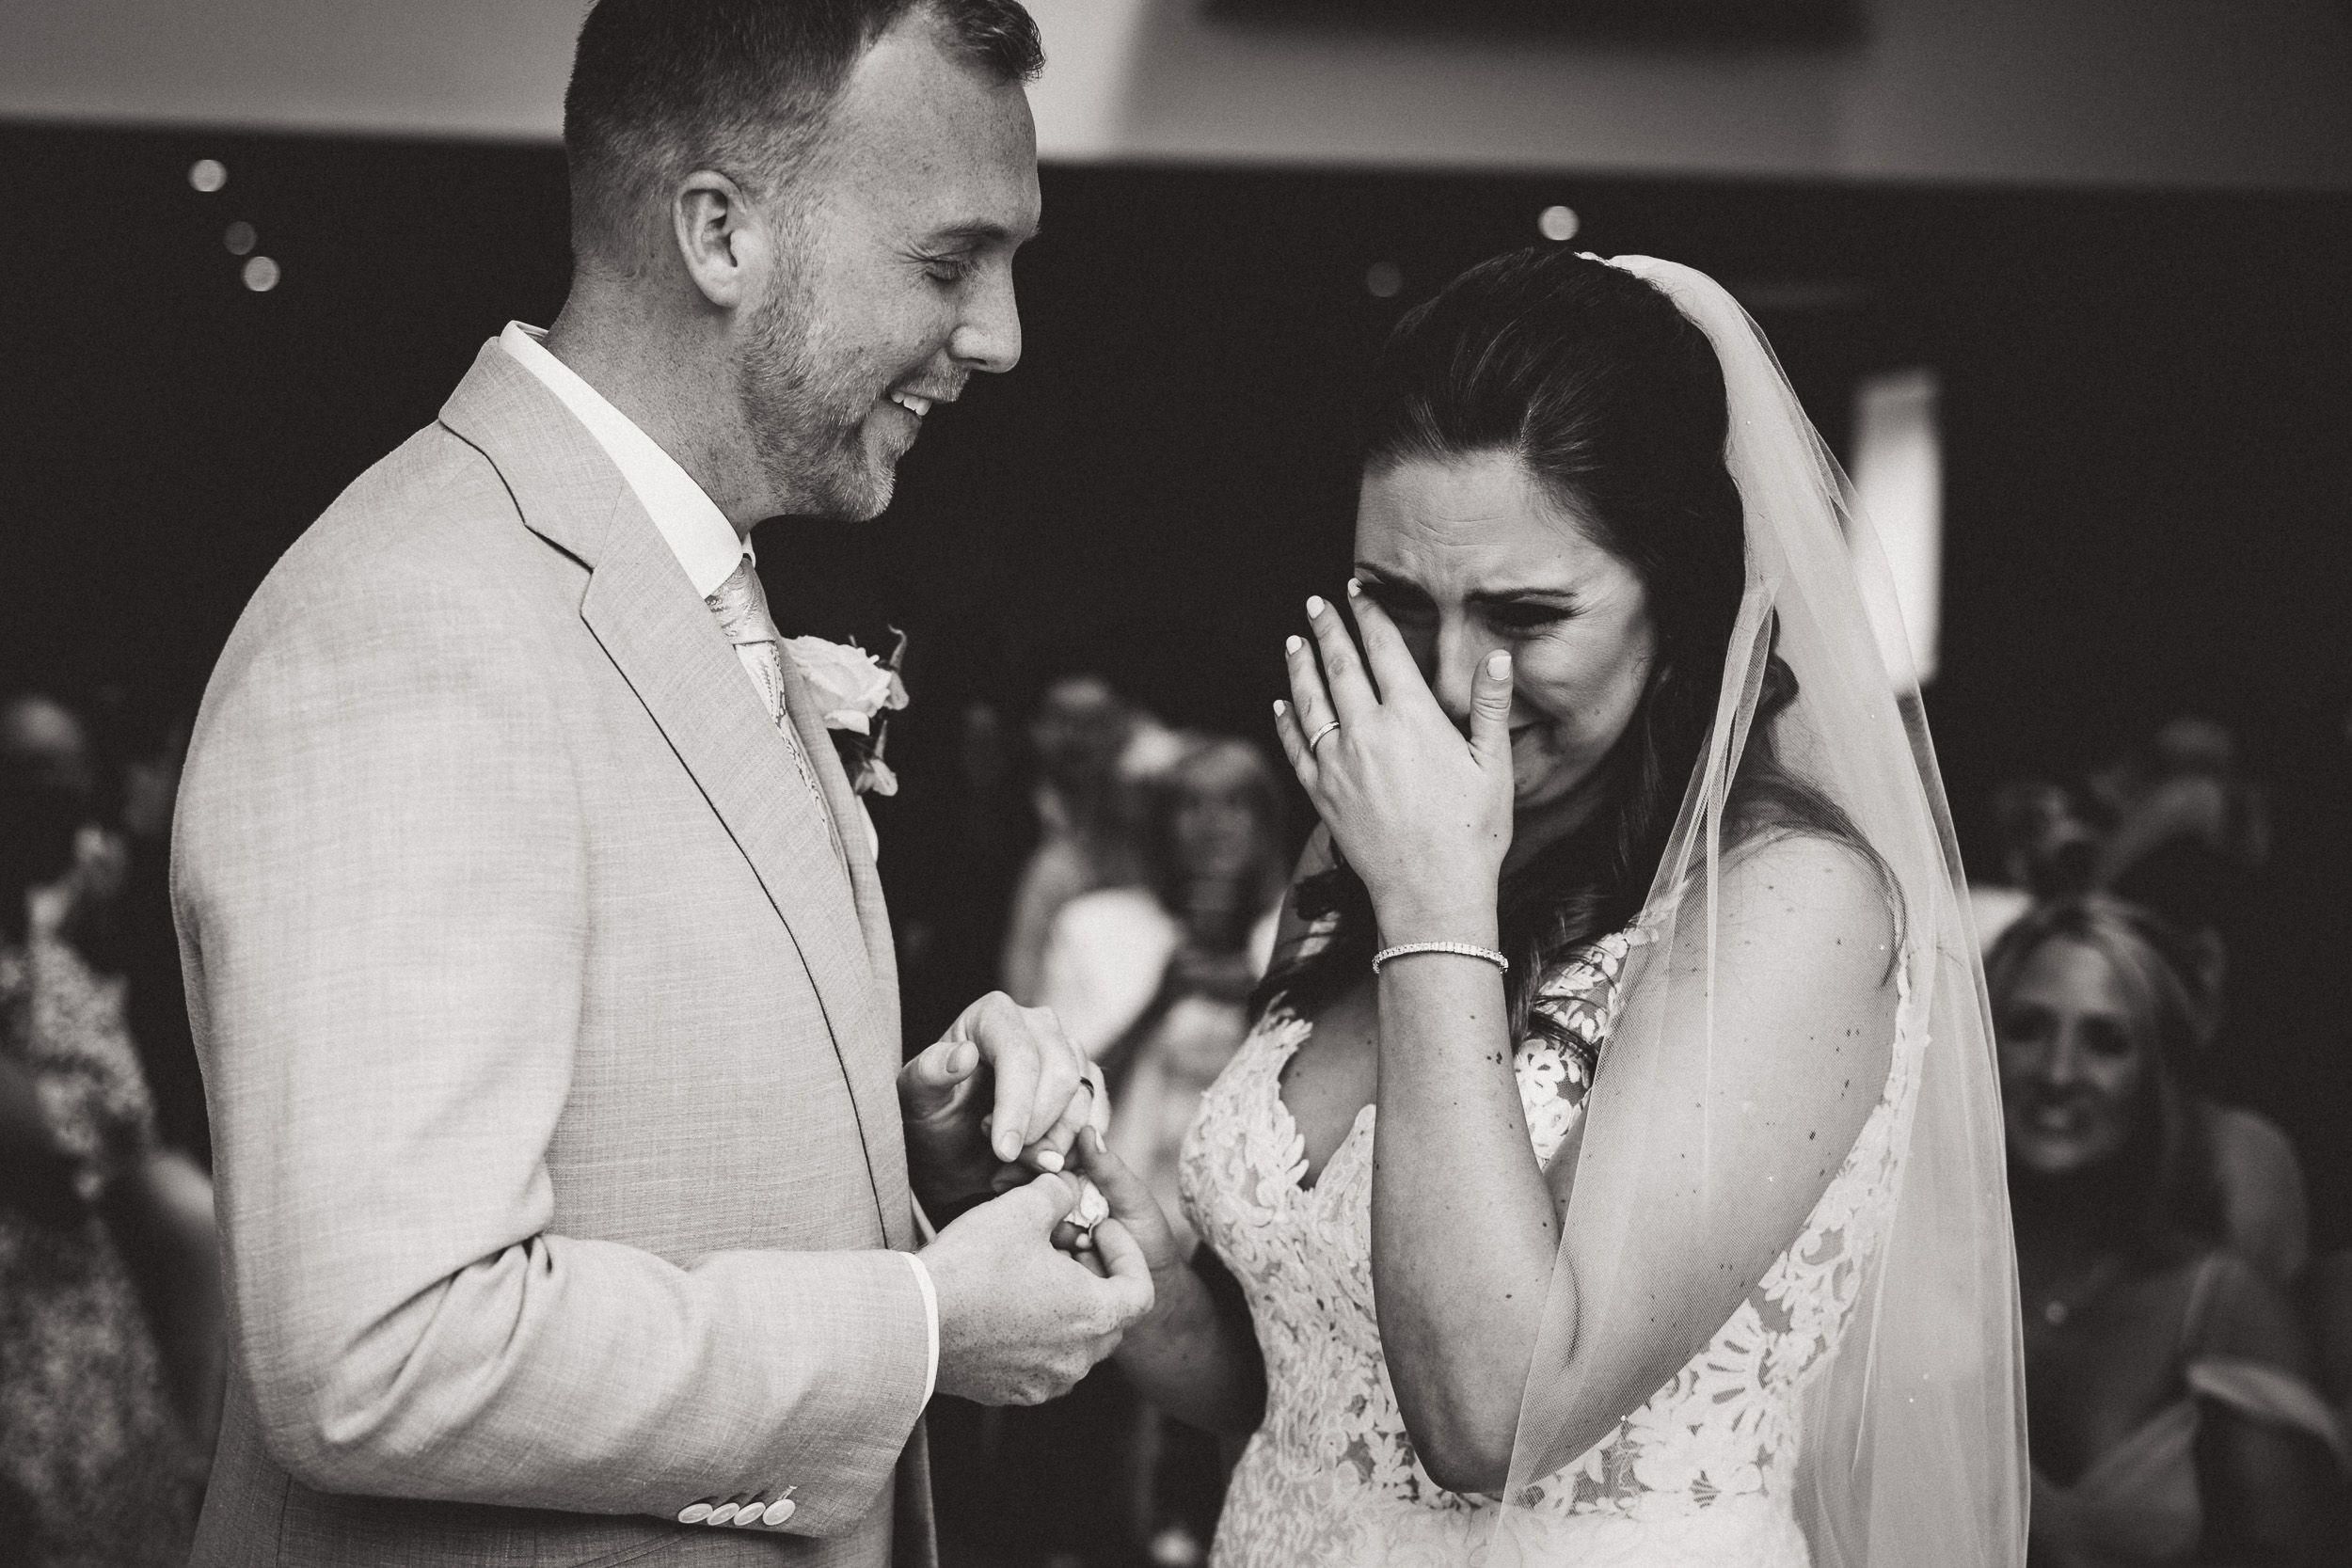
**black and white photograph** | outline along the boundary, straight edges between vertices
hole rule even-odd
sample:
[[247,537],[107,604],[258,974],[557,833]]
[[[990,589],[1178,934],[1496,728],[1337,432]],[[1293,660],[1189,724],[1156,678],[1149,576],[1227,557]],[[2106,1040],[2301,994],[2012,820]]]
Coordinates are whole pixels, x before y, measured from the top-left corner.
[[0,9],[0,1566],[74,1568],[2327,1568],[2352,1560],[2352,3],[2315,0],[13,0]]

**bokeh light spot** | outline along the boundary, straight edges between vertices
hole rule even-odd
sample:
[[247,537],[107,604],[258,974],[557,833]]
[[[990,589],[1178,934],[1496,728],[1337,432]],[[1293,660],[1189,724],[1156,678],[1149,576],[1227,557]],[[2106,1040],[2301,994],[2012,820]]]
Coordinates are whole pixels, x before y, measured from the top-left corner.
[[256,293],[267,293],[280,282],[281,273],[278,263],[268,256],[253,256],[246,262],[242,271],[242,277],[246,287]]
[[252,224],[240,220],[229,225],[224,232],[223,245],[231,255],[244,256],[252,253],[258,242],[258,233]]
[[215,159],[205,158],[195,161],[188,172],[189,184],[199,193],[211,194],[218,191],[227,183],[228,172],[224,164]]
[[1537,220],[1538,230],[1545,239],[1556,242],[1565,242],[1573,238],[1581,229],[1581,216],[1571,208],[1565,205],[1553,205],[1544,209],[1539,214]]
[[1403,285],[1403,275],[1401,269],[1391,261],[1383,261],[1373,263],[1364,274],[1364,285],[1368,293],[1377,299],[1391,299],[1400,292]]

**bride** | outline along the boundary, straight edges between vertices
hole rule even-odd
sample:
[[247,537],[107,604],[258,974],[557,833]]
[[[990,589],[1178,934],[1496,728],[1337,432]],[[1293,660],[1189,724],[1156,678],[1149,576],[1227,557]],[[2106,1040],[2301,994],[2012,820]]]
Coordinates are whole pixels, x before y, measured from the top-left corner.
[[1675,263],[1544,249],[1483,262],[1399,324],[1375,374],[1346,610],[1311,598],[1276,722],[1319,817],[1249,1038],[1208,1094],[1184,1150],[1184,1197],[1201,1244],[1187,1259],[1145,1188],[1089,1133],[1080,1159],[1152,1260],[1158,1305],[1119,1352],[1138,1388],[1181,1419],[1248,1439],[1216,1542],[1231,1568],[1433,1564],[1998,1565],[2021,1561],[2023,1453],[2014,1283],[1990,1037],[1942,800],[1910,681],[1879,653],[1893,613],[1858,519],[1848,538],[1836,474],[1753,325],[1717,284]]

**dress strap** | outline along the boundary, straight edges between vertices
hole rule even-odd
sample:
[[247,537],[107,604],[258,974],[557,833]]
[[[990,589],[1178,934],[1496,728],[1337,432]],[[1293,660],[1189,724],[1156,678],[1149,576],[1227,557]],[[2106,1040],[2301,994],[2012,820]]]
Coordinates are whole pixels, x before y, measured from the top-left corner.
[[2231,1409],[2248,1419],[2297,1432],[2324,1443],[2344,1473],[2352,1475],[2352,1442],[2348,1442],[2340,1419],[2311,1384],[2277,1367],[2244,1357],[2206,1356],[2191,1361],[2185,1370],[2191,1394]]

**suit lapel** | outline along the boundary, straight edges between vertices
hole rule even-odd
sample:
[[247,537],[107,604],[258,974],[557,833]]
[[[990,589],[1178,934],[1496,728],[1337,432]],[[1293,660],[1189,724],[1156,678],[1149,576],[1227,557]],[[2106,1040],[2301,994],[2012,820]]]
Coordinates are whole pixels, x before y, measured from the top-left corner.
[[[865,1125],[898,1125],[897,1075],[901,1060],[895,954],[887,911],[861,808],[810,691],[787,652],[782,661],[787,712],[817,773],[845,856],[873,979],[870,990],[882,1020],[873,1047],[847,1062],[852,1087]],[[869,1158],[882,1191],[898,1190],[906,1180],[903,1139],[891,1139],[885,1148],[868,1140]],[[885,1227],[895,1246],[912,1247],[915,1241],[911,1212],[902,1215],[884,1214]]]
[[[860,1121],[876,1201],[890,1245],[910,1244],[912,1220],[882,1195],[905,1193],[904,1153],[895,1093],[898,1042],[895,967],[888,962],[888,928],[866,841],[844,774],[787,661],[787,689],[801,691],[792,715],[827,791],[820,804],[801,785],[790,753],[711,613],[616,467],[553,393],[491,341],[442,412],[442,423],[491,459],[514,496],[527,526],[589,566],[590,580],[580,612],[741,850],[783,922],[815,989]],[[850,856],[848,876],[828,834],[828,806]],[[876,964],[871,947],[878,921],[884,960]]]

